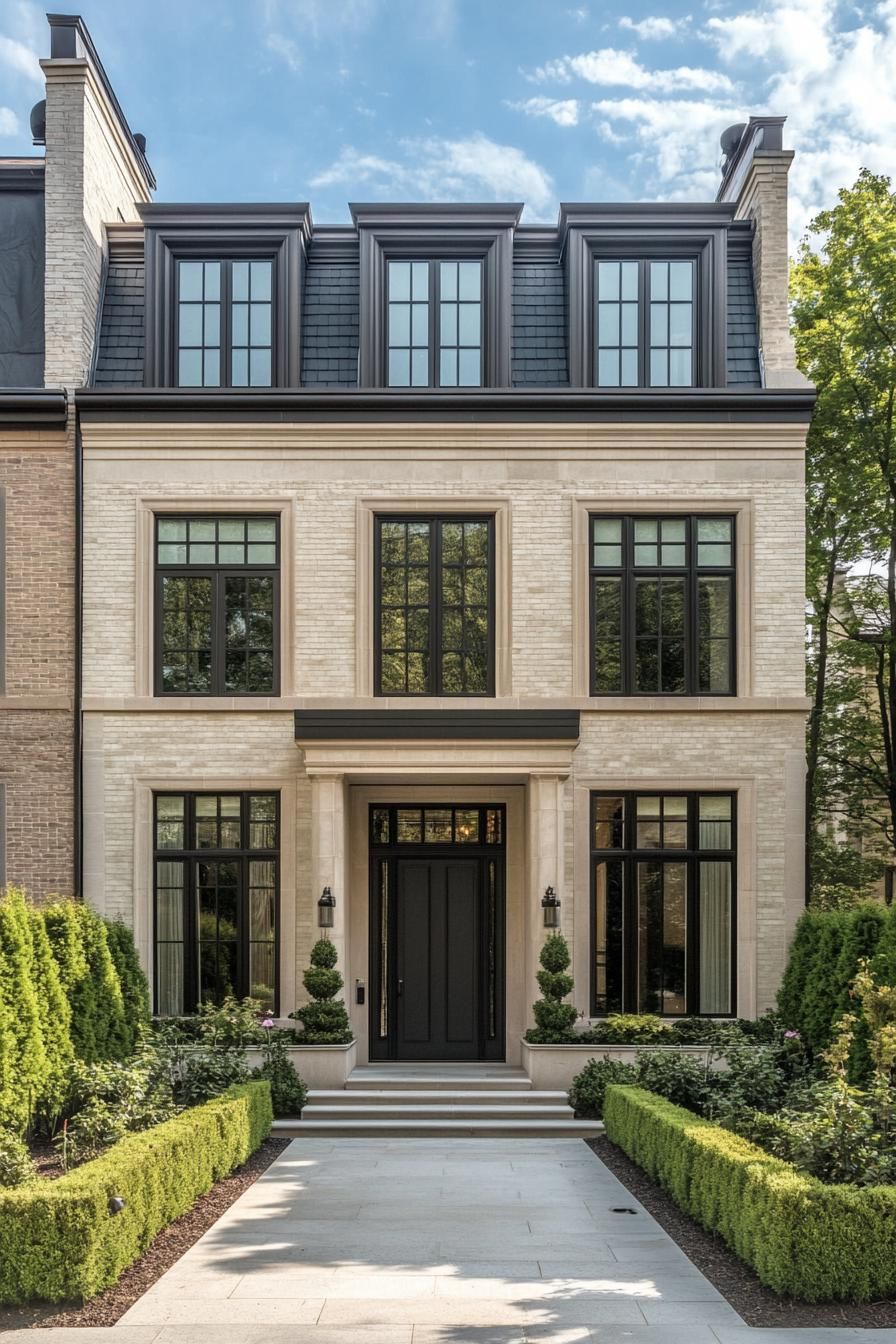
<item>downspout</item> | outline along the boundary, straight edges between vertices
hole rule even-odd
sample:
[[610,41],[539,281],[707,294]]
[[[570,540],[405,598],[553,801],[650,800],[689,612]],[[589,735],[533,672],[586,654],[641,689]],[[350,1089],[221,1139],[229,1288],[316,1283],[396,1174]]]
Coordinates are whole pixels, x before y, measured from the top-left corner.
[[82,688],[83,536],[83,453],[79,406],[75,398],[75,631],[73,781],[73,836],[75,896],[83,900],[83,770],[82,751],[83,737],[81,700]]

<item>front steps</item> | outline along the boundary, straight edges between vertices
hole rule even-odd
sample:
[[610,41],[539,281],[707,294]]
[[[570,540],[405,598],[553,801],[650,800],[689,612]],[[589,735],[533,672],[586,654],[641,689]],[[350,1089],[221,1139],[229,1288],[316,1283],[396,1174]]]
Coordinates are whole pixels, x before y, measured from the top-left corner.
[[503,1065],[422,1064],[418,1065],[369,1065],[354,1069],[343,1090],[312,1090],[300,1120],[275,1120],[274,1132],[287,1137],[396,1137],[454,1138],[458,1137],[589,1138],[603,1131],[600,1122],[576,1121],[563,1092],[536,1091],[523,1070]]

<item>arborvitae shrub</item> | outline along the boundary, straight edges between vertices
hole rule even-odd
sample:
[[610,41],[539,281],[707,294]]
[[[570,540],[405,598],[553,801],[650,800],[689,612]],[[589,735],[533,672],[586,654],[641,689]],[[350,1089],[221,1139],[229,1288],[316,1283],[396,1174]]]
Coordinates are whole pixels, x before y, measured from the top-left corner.
[[82,927],[75,901],[61,900],[43,909],[45,926],[58,969],[63,990],[70,1006],[72,1046],[77,1057],[91,1061],[97,1059],[94,1032],[94,1008],[92,994],[93,989],[82,936]]
[[871,970],[877,983],[896,986],[896,903],[887,911],[885,920],[872,962]]
[[120,921],[105,921],[109,950],[119,981],[123,1000],[127,1053],[132,1053],[142,1033],[149,1028],[151,1019],[148,981],[141,967],[134,941],[132,930]]
[[311,965],[303,974],[303,984],[314,1001],[292,1012],[290,1017],[300,1022],[303,1029],[296,1034],[301,1044],[346,1044],[354,1038],[344,1001],[334,999],[344,985],[343,977],[335,968],[338,954],[335,945],[322,938],[312,948],[310,959]]
[[843,912],[831,911],[822,916],[813,954],[803,990],[802,1020],[799,1028],[807,1045],[813,1053],[818,1054],[830,1044],[839,998],[839,985],[837,979],[837,969],[849,922],[849,916]]
[[61,901],[47,908],[45,914],[48,933],[71,1009],[71,1035],[76,1055],[88,1062],[106,1059],[126,1059],[129,1054],[129,1034],[121,988],[111,955],[104,921],[90,908],[74,901]]
[[36,1101],[42,1111],[54,1115],[62,1101],[67,1083],[68,1071],[74,1057],[71,1035],[71,1010],[63,988],[58,966],[53,955],[42,911],[31,907],[29,911],[33,949],[32,976],[37,996],[43,1039],[47,1060],[47,1076],[43,1093]]
[[794,1030],[801,1030],[805,984],[811,967],[822,920],[826,917],[819,912],[808,910],[799,919],[790,948],[787,965],[777,997],[778,1009],[786,1028]]
[[41,1010],[34,981],[34,951],[29,911],[23,893],[9,886],[0,897],[0,1019],[2,1026],[0,1043],[0,1126],[20,1134],[28,1123],[31,1113],[47,1088],[49,1066],[43,1036]]
[[551,934],[545,940],[540,955],[542,969],[536,977],[543,996],[533,1006],[537,1029],[526,1034],[531,1043],[560,1043],[573,1039],[572,1029],[577,1017],[577,1011],[574,1005],[562,1001],[573,990],[573,977],[565,973],[570,964],[569,948],[561,934]]

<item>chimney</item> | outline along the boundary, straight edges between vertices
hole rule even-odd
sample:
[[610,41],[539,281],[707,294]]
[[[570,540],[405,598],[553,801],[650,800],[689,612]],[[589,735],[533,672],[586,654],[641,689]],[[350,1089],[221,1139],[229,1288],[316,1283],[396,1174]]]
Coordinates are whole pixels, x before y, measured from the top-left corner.
[[50,14],[51,57],[40,62],[46,79],[46,103],[44,128],[46,194],[45,385],[75,387],[85,384],[91,364],[102,284],[105,223],[138,220],[137,205],[148,201],[156,183],[142,147],[130,129],[84,23],[79,16]]
[[725,157],[717,200],[736,204],[736,218],[752,220],[754,226],[752,263],[764,386],[773,387],[807,386],[807,381],[797,369],[789,325],[788,293],[789,279],[787,182],[794,151],[783,149],[784,117],[752,116],[747,124],[729,127],[720,138]]

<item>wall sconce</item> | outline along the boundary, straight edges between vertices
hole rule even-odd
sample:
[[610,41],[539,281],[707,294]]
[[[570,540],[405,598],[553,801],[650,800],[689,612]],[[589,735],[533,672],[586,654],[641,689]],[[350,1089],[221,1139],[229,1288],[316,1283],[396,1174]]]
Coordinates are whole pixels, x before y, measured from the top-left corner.
[[334,924],[334,913],[336,901],[329,886],[325,886],[318,902],[318,922],[320,928],[332,928]]
[[552,886],[547,886],[541,902],[543,913],[544,928],[558,928],[560,921],[560,909],[561,903]]

